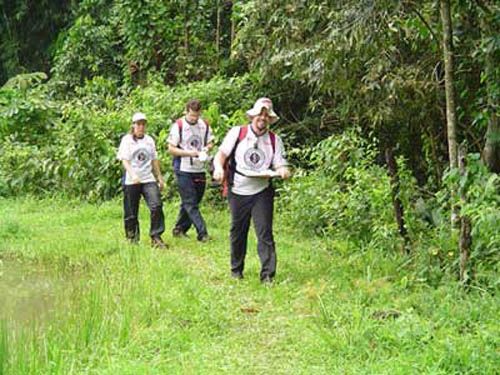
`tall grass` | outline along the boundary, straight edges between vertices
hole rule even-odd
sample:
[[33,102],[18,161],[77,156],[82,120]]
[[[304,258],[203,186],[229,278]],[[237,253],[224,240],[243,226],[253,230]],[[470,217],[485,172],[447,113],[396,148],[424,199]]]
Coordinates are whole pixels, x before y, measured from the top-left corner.
[[9,351],[8,338],[8,333],[7,324],[5,320],[1,320],[0,323],[0,374],[2,374],[6,373],[7,366],[8,364],[9,356],[8,349]]
[[[278,276],[273,287],[263,287],[258,280],[259,265],[253,235],[250,241],[244,281],[229,278],[228,215],[226,211],[204,210],[213,242],[199,245],[193,233],[189,239],[164,238],[172,247],[165,251],[150,249],[147,237],[148,223],[146,210],[141,211],[143,240],[137,247],[123,242],[120,201],[113,201],[97,206],[77,202],[26,200],[0,200],[0,228],[19,228],[0,231],[0,258],[44,267],[69,281],[66,292],[55,295],[54,310],[37,320],[17,325],[11,316],[0,327],[0,368],[3,374],[168,374],[203,373],[349,374],[468,373],[494,374],[499,364],[498,297],[478,292],[465,294],[451,282],[432,289],[403,268],[405,258],[374,249],[359,253],[348,240],[321,240],[303,237],[277,218],[276,239],[278,249]],[[165,205],[167,228],[171,226],[176,215],[175,201]]]

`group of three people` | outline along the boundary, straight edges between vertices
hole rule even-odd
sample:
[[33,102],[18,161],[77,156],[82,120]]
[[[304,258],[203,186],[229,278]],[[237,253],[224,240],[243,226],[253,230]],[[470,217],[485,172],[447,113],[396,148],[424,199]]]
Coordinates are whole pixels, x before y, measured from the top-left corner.
[[[230,242],[231,250],[231,276],[239,279],[243,278],[244,266],[250,222],[253,221],[258,242],[257,249],[261,264],[260,279],[264,282],[272,282],[276,272],[276,252],[273,232],[274,190],[271,183],[272,176],[288,179],[290,175],[281,138],[269,130],[269,125],[274,124],[279,118],[273,109],[272,100],[261,97],[247,113],[251,123],[229,129],[214,159],[213,179],[219,182],[228,181],[228,198],[231,214]],[[198,240],[204,242],[209,240],[206,223],[198,209],[206,187],[205,166],[206,155],[213,147],[214,138],[207,122],[201,118],[201,103],[197,100],[191,100],[187,103],[185,116],[172,123],[168,140],[168,151],[174,158],[174,170],[181,199],[180,210],[172,232],[177,237],[185,236],[192,225],[196,228]],[[164,185],[154,140],[145,134],[146,116],[140,112],[133,115],[130,133],[122,138],[117,158],[122,161],[125,171],[123,183],[124,199],[124,219],[126,238],[132,242],[137,242],[139,238],[138,212],[140,197],[143,196],[150,210],[151,218],[150,234],[153,246],[161,248],[167,247],[160,237],[165,230],[164,217],[160,192]]]

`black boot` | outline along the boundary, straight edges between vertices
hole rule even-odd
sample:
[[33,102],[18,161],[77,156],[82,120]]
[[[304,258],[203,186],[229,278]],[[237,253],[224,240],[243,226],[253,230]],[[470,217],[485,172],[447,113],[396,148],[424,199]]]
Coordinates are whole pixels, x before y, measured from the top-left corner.
[[161,249],[165,249],[168,248],[167,244],[165,244],[160,236],[155,236],[151,238],[151,246],[155,248]]

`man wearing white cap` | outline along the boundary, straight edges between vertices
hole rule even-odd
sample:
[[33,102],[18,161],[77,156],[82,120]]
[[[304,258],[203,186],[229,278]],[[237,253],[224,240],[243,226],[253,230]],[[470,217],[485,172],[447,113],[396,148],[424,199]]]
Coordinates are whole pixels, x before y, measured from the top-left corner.
[[162,240],[161,236],[165,229],[160,189],[163,189],[164,183],[161,173],[154,140],[150,136],[145,134],[147,119],[143,113],[138,112],[133,115],[130,132],[122,138],[118,152],[117,159],[122,161],[125,172],[123,181],[124,203],[124,221],[126,237],[132,243],[139,242],[140,231],[138,217],[139,203],[142,194],[150,210],[151,223],[150,228],[151,243],[153,247],[166,248],[166,244]]
[[[230,232],[231,252],[231,276],[239,279],[243,278],[244,262],[246,253],[248,232],[251,218],[253,221],[258,241],[257,249],[261,263],[260,278],[262,282],[273,282],[276,270],[276,256],[272,225],[273,225],[274,191],[270,181],[272,177],[289,178],[290,176],[281,138],[268,130],[269,125],[277,122],[279,118],[273,109],[272,101],[267,98],[259,98],[247,113],[251,123],[245,126],[234,127],[227,133],[214,160],[214,179],[222,182],[225,178],[229,184],[228,196],[232,219]],[[225,176],[224,166],[227,161],[229,173]]]

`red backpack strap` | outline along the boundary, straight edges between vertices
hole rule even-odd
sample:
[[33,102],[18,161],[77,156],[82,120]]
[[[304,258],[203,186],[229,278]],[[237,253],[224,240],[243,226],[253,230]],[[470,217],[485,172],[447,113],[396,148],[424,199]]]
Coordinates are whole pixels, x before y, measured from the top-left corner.
[[246,126],[241,126],[239,131],[238,142],[235,146],[236,147],[238,143],[244,139],[245,139],[246,136],[248,132],[248,125]]
[[179,145],[182,141],[182,135],[183,123],[182,118],[180,118],[176,120],[176,123],[178,127],[179,133]]
[[234,157],[235,152],[238,145],[246,136],[248,132],[248,126],[240,126],[239,129],[238,137],[229,156],[228,155],[228,160]]

